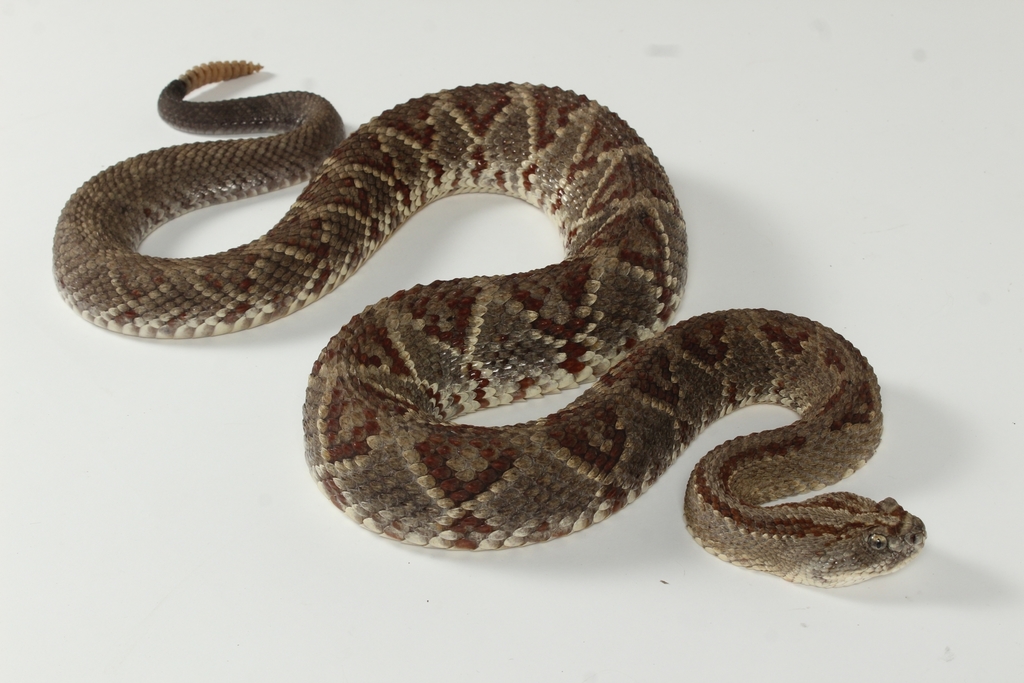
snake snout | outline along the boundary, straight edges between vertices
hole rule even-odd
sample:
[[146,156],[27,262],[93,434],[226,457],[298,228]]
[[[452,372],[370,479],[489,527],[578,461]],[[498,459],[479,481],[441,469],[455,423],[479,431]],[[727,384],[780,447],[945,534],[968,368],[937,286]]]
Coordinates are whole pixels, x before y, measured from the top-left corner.
[[903,541],[915,552],[923,548],[927,535],[924,523],[921,519],[913,515],[908,515],[906,525],[910,527],[902,535]]

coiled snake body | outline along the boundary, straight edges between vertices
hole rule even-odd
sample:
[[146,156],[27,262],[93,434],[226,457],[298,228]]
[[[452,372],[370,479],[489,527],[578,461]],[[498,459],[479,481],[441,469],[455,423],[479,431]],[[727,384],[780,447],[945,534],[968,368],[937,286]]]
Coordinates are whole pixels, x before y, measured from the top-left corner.
[[[585,97],[551,87],[481,84],[415,99],[379,115],[342,143],[341,120],[328,102],[305,92],[208,103],[185,102],[183,96],[201,85],[253,73],[259,66],[231,61],[200,66],[170,84],[160,97],[161,116],[177,127],[199,132],[280,132],[275,136],[182,145],[140,155],[100,173],[72,195],[58,222],[53,254],[57,284],[65,299],[88,320],[112,330],[140,336],[178,338],[227,333],[267,322],[313,302],[342,282],[412,213],[434,200],[458,192],[494,192],[520,197],[548,213],[563,232],[567,256],[560,264],[510,276],[468,278],[414,287],[368,307],[332,338],[312,368],[303,414],[307,464],[327,497],[363,527],[408,543],[445,548],[486,549],[518,546],[563,536],[607,517],[646,491],[704,426],[739,407],[757,402],[785,405],[801,416],[793,425],[725,442],[703,458],[690,476],[684,504],[688,530],[705,549],[727,561],[818,586],[843,586],[898,569],[924,545],[924,525],[889,498],[878,503],[849,493],[829,493],[797,503],[765,506],[770,501],[835,483],[866,463],[881,434],[880,396],[874,373],[862,355],[837,333],[804,318],[766,310],[736,310],[702,315],[666,329],[685,277],[685,226],[668,178],[650,149],[622,119]],[[136,248],[153,229],[185,211],[299,182],[314,178],[278,225],[251,244],[203,258],[165,259],[139,255]],[[600,382],[565,409],[539,421],[495,429],[452,423],[453,415],[568,388],[599,376]]]

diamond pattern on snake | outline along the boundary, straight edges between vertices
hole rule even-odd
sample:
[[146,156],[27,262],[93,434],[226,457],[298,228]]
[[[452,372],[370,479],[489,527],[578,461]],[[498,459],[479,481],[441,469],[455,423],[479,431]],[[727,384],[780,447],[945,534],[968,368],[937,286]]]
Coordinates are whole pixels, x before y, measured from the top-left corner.
[[[684,504],[686,527],[702,548],[728,562],[819,587],[844,586],[899,569],[924,547],[925,525],[890,498],[877,502],[849,493],[825,493],[800,502],[767,503],[836,483],[867,463],[880,441],[882,421],[878,382],[867,360],[837,332],[800,316],[768,310],[733,310],[704,314],[669,326],[687,274],[684,218],[668,178],[654,153],[625,121],[590,98],[557,88],[520,84],[475,85],[419,97],[387,110],[344,139],[341,119],[330,103],[315,94],[292,92],[215,102],[185,100],[199,86],[251,74],[261,67],[245,62],[217,62],[196,67],[169,84],[159,98],[159,113],[172,126],[198,133],[269,133],[262,137],[193,143],[141,154],[99,173],[74,193],[59,218],[54,243],[54,274],[62,296],[85,320],[118,333],[175,340],[240,331],[281,318],[321,298],[342,283],[414,213],[430,202],[461,192],[499,193],[523,199],[547,214],[565,240],[564,261],[515,275],[472,277],[417,286],[366,307],[330,340],[312,367],[303,414],[307,465],[326,497],[362,527],[388,538],[427,547],[478,550],[519,547],[568,535],[607,518],[646,491],[705,426],[738,408],[756,403],[786,406],[800,417],[791,425],[727,441],[702,457],[689,477]],[[154,229],[185,212],[309,180],[283,219],[251,244],[204,257],[170,259],[139,255],[138,246]],[[593,380],[597,383],[564,409],[536,422],[494,428],[451,423],[456,415],[555,392]]]

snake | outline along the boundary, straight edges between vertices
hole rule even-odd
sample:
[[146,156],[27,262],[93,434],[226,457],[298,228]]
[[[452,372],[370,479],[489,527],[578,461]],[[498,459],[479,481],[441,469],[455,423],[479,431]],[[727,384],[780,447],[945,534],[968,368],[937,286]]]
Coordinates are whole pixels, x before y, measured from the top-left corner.
[[[878,502],[848,492],[819,492],[864,466],[880,444],[882,420],[879,380],[863,355],[836,331],[800,316],[757,308],[705,313],[669,326],[686,278],[685,222],[668,176],[649,146],[619,116],[585,96],[557,88],[519,83],[460,87],[410,100],[375,117],[346,138],[341,118],[326,98],[294,91],[211,102],[185,96],[205,85],[250,75],[263,67],[249,62],[215,62],[197,66],[169,84],[157,100],[160,117],[179,130],[204,134],[263,134],[183,144],[141,154],[102,171],[73,193],[57,220],[52,265],[59,293],[85,320],[121,334],[180,340],[240,331],[279,319],[321,298],[347,279],[414,213],[439,198],[470,191],[518,197],[544,211],[561,232],[566,258],[550,266],[511,275],[468,277],[411,287],[365,308],[330,340],[311,369],[303,411],[306,462],[314,479],[330,501],[366,530],[410,544],[434,548],[478,550],[518,547],[562,537],[606,519],[644,493],[707,425],[747,404],[774,404],[796,412],[795,422],[721,443],[698,461],[687,482],[683,507],[686,528],[699,545],[722,560],[807,585],[838,588],[900,569],[924,547],[924,523],[889,497]],[[139,245],[153,230],[188,211],[309,181],[285,216],[261,238],[215,255],[173,259],[139,254]],[[596,383],[559,412],[523,424],[487,427],[452,421],[473,411],[558,392],[592,381]]]

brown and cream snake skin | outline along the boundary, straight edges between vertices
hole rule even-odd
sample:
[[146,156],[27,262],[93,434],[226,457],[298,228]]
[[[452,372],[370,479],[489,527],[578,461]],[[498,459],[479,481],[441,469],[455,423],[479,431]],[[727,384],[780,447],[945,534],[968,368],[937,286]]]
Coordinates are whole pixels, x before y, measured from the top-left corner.
[[[728,441],[699,460],[684,497],[687,528],[702,547],[726,561],[826,588],[851,584],[900,568],[924,546],[925,525],[891,499],[876,502],[848,493],[829,493],[794,503],[764,506],[771,501],[834,484],[866,463],[879,443],[882,423],[878,382],[864,357],[838,333],[808,319],[762,309],[709,313],[666,328],[685,278],[685,226],[669,180],[649,147],[616,115],[583,96],[549,87],[503,84],[459,88],[408,101],[365,124],[344,142],[341,120],[329,103],[316,95],[295,92],[211,103],[185,102],[184,95],[202,85],[253,73],[259,66],[233,61],[199,66],[167,86],[159,101],[160,115],[177,128],[204,133],[277,132],[274,136],[181,145],[136,156],[98,174],[72,195],[58,222],[54,245],[55,280],[66,301],[89,321],[119,333],[162,338],[200,337],[245,329],[289,314],[331,291],[357,269],[407,218],[429,202],[459,192],[493,192],[519,197],[546,211],[562,231],[567,255],[562,263],[515,275],[441,281],[396,293],[356,315],[329,343],[313,366],[303,413],[309,470],[332,502],[368,530],[412,544],[443,548],[482,549],[514,547],[564,536],[606,518],[647,490],[702,428],[737,408],[758,402],[787,406],[800,416],[794,424]],[[181,260],[141,256],[136,248],[156,227],[187,211],[285,186],[314,177],[281,221],[261,239],[217,255]],[[601,380],[568,407],[544,419],[509,427],[486,428],[449,422],[457,415],[574,386],[599,376]]]

